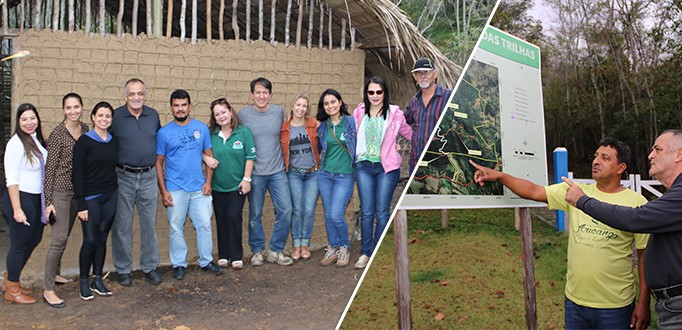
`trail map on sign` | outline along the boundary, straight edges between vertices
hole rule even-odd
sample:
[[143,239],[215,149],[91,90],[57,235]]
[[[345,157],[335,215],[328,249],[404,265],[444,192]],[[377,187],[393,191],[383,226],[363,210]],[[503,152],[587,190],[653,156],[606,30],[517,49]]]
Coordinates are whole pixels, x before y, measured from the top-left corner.
[[478,195],[503,195],[503,185],[495,182],[481,187],[472,180],[475,169],[467,162],[471,159],[484,166],[493,167],[498,170],[503,171],[501,152],[501,135],[499,111],[499,79],[497,67],[477,61],[473,59],[449,106],[444,113],[443,118],[410,186],[410,193],[415,194]]
[[512,207],[538,207],[546,204],[523,199],[498,182],[486,182],[482,187],[473,181],[476,169],[468,162],[472,161],[482,166],[495,169],[540,185],[547,185],[547,177],[542,89],[540,70],[540,51],[538,47],[492,27],[487,27],[447,105],[432,137],[410,183],[406,194],[401,201],[400,207],[406,209],[481,208]]

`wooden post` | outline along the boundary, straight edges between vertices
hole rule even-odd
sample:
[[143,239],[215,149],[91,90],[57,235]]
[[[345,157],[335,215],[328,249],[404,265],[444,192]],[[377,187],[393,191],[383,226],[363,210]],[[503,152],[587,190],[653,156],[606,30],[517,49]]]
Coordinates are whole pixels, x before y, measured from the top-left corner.
[[319,49],[322,49],[324,45],[324,39],[323,41],[324,32],[323,34],[324,28],[324,19],[325,15],[324,4],[320,2],[320,15],[319,34]]
[[220,0],[219,19],[219,40],[222,41],[224,40],[224,26],[223,28],[224,22],[224,21],[225,1],[226,0]]
[[442,209],[441,212],[441,228],[445,229],[448,228],[449,218],[449,210],[447,209]]
[[310,50],[312,47],[313,27],[314,9],[314,0],[310,0],[309,5],[309,20],[308,29],[307,48]]
[[246,30],[245,35],[245,39],[250,42],[251,19],[250,21],[251,7],[251,0],[246,0],[246,12],[245,10],[246,15],[246,19],[245,30]]
[[234,38],[237,42],[240,38],[239,28],[238,25],[237,17],[238,11],[237,13],[238,1],[240,0],[233,0],[232,7],[232,13],[231,24],[233,31],[234,34]]
[[105,17],[106,11],[105,4],[105,0],[100,0],[99,3],[99,29],[100,35],[104,35],[106,34],[105,25]]
[[151,36],[152,34],[152,0],[146,0],[146,32],[147,36]]
[[342,20],[341,36],[341,41],[340,46],[341,50],[345,50],[346,32],[346,26],[347,22],[345,18]]
[[515,229],[518,231],[522,230],[521,229],[521,215],[520,208],[515,208],[514,211],[514,219]]
[[198,3],[197,5],[197,0],[192,0],[192,25],[191,38],[191,42],[192,44],[196,43],[197,37],[197,11]]
[[68,32],[70,33],[74,32],[75,26],[75,17],[74,0],[68,0]]
[[526,329],[530,329],[534,330],[538,329],[535,282],[534,269],[534,261],[532,241],[532,225],[529,208],[525,207],[526,208],[517,208],[514,210],[518,210],[521,220],[522,255],[522,259],[524,264],[524,276],[525,298],[526,322]]
[[[119,0],[119,9],[117,15],[117,21],[116,25],[117,29],[117,34],[120,38],[122,35],[122,21],[124,10],[124,0]],[[69,0],[70,4],[72,0]],[[172,3],[172,0],[168,0],[171,1]]]
[[[52,30],[56,32],[59,28],[59,23],[60,9],[61,5],[60,0],[53,0],[52,17]],[[20,31],[23,31],[23,10],[24,0],[21,0],[21,6],[22,16],[20,26]]]
[[[21,0],[20,3],[20,18],[19,29],[20,33],[23,33],[24,32],[25,22],[25,0]],[[3,3],[5,2],[7,1],[3,1]]]
[[172,36],[172,32],[173,14],[173,8],[174,0],[168,0],[168,5],[166,27],[166,37],[169,38]]
[[289,46],[290,38],[290,20],[291,16],[292,0],[288,0],[287,3],[287,12],[285,22],[285,46],[287,47]]
[[65,31],[66,30],[65,25],[65,18],[67,14],[66,5],[67,7],[67,2],[66,0],[62,0],[61,3],[59,18],[59,30]]
[[407,217],[406,210],[400,209],[396,213],[393,223],[394,228],[394,253],[396,273],[396,285],[397,305],[398,329],[408,330],[412,328],[411,309],[410,284],[409,277],[407,223]]
[[185,43],[186,30],[185,32],[186,18],[186,0],[182,0],[181,2],[180,23],[180,38],[181,42]]
[[355,50],[355,37],[356,29],[353,27],[352,26],[350,30],[351,44],[351,50]]
[[300,50],[301,36],[302,30],[303,10],[303,5],[304,1],[300,0],[299,2],[298,17],[297,21],[296,40],[296,48]]
[[271,18],[270,39],[270,43],[274,45],[275,44],[276,44],[275,36],[276,16],[276,0],[272,0],[271,5]]
[[163,0],[153,0],[152,4],[153,14],[153,35],[157,37],[162,36],[163,32]]
[[263,40],[263,15],[264,17],[263,8],[263,0],[259,0],[259,11],[258,18],[259,16],[258,29],[259,35],[258,40]]
[[211,23],[212,19],[211,14],[211,0],[206,0],[206,39],[208,43],[210,43],[212,38],[212,28]]
[[132,30],[131,32],[133,37],[137,37],[137,22],[139,10],[139,0],[133,0],[132,17]]
[[[328,25],[328,39],[329,37],[328,44],[329,50],[333,49],[332,48],[332,20],[333,22],[332,16],[332,12],[331,7],[328,7],[329,20]],[[322,33],[322,31],[319,32]]]
[[[33,26],[35,30],[40,31],[41,29],[40,21],[41,13],[41,7],[42,5],[41,0],[36,0],[35,9],[34,7],[35,13],[33,24]],[[6,1],[8,0],[4,0]]]
[[90,35],[91,29],[91,1],[87,0],[85,2],[85,30],[84,28],[85,32],[86,35]]

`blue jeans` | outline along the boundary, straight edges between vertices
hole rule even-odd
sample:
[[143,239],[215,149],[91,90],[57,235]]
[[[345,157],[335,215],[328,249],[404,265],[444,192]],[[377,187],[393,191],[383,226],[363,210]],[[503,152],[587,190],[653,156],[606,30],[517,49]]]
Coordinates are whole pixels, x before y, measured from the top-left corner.
[[118,201],[116,217],[112,229],[111,240],[113,263],[118,274],[130,274],[132,270],[133,253],[132,249],[133,233],[133,219],[135,206],[139,216],[140,254],[139,260],[141,270],[146,273],[157,268],[159,263],[158,240],[156,230],[156,223],[158,196],[158,190],[156,173],[154,168],[146,172],[137,174],[128,172],[116,167],[118,182]]
[[[374,163],[367,161],[360,161],[357,166],[357,183],[359,196],[361,204],[361,227],[362,245],[361,254],[367,256],[371,256],[385,229],[390,217],[390,206],[393,194],[398,182],[400,174],[400,170],[398,169],[385,173],[381,163]],[[376,216],[376,228],[374,221]]]
[[249,245],[253,253],[263,252],[265,243],[265,236],[262,224],[262,213],[266,190],[269,190],[275,211],[275,222],[269,245],[270,251],[277,252],[282,252],[286,243],[291,221],[292,206],[288,180],[285,170],[266,176],[252,175],[252,189],[247,196],[249,201]]
[[294,247],[309,246],[314,224],[315,210],[319,194],[317,178],[319,170],[308,173],[290,168],[288,172],[288,177],[293,208],[292,213],[291,227],[292,243]]
[[174,205],[168,208],[168,218],[170,230],[170,261],[174,267],[187,267],[187,246],[184,236],[184,227],[188,212],[197,236],[197,245],[199,257],[198,263],[200,267],[206,266],[213,260],[212,253],[212,229],[211,225],[212,213],[212,197],[209,195],[203,195],[201,191],[193,192],[187,192],[180,190],[170,191]]
[[565,327],[567,330],[574,329],[630,329],[630,322],[635,305],[634,301],[630,304],[621,308],[605,308],[605,309],[585,307],[576,304],[567,298],[565,298]]
[[323,205],[326,230],[329,243],[334,249],[343,246],[350,247],[350,243],[347,223],[345,219],[345,212],[353,191],[354,173],[346,174],[332,173],[322,170],[318,175],[318,185]]
[[659,329],[678,329],[682,328],[682,296],[677,296],[672,298],[666,299],[660,299],[656,300],[654,307],[656,312],[658,316],[658,325]]

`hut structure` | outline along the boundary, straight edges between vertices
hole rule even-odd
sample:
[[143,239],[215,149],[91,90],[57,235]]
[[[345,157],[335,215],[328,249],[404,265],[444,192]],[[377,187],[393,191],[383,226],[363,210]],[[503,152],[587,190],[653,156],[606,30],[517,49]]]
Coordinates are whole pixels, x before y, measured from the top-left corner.
[[[417,90],[409,71],[418,57],[432,57],[440,69],[439,83],[453,88],[461,70],[421,35],[409,19],[393,2],[385,0],[220,0],[6,0],[1,3],[0,51],[3,58],[27,50],[27,56],[0,63],[0,138],[3,148],[12,131],[11,120],[17,105],[24,102],[33,103],[40,110],[46,136],[62,119],[61,96],[72,91],[80,94],[84,101],[84,121],[89,122],[87,110],[100,100],[108,101],[115,106],[123,104],[123,85],[129,78],[138,77],[145,81],[149,92],[146,104],[158,110],[164,125],[171,120],[168,97],[175,88],[188,89],[193,99],[193,117],[204,122],[208,121],[210,101],[225,96],[237,110],[249,104],[249,82],[256,77],[264,76],[273,82],[273,102],[289,109],[294,93],[305,91],[311,95],[315,110],[317,97],[325,88],[336,88],[352,110],[362,99],[362,88],[367,78],[377,74],[386,80],[392,93],[392,102],[403,107]],[[168,264],[168,228],[165,209],[159,208],[157,226],[162,264]],[[80,231],[74,230],[62,264],[64,269],[76,269]],[[40,278],[45,248],[38,247],[25,273]],[[321,248],[326,242],[322,211],[319,206],[312,245]],[[264,226],[267,235],[271,232],[274,211],[271,204],[265,204]],[[349,217],[360,206],[356,198],[349,207]],[[192,246],[193,235],[187,235],[188,245]],[[48,230],[42,244],[49,244]],[[248,223],[245,207],[245,229]]]

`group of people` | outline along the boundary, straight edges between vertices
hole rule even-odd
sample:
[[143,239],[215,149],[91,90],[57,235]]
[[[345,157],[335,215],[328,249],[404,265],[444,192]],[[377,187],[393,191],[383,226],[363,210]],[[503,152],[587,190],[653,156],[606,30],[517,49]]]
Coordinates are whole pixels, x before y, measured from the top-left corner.
[[[391,199],[398,182],[402,160],[397,142],[398,134],[412,141],[410,165],[412,169],[452,92],[436,85],[437,71],[431,59],[418,59],[412,73],[420,89],[407,106],[406,112],[391,104],[386,82],[380,77],[371,77],[364,86],[363,100],[351,114],[339,91],[327,89],[320,95],[316,112],[312,110],[310,97],[304,93],[295,94],[289,110],[271,102],[272,84],[267,78],[255,78],[250,85],[251,104],[237,112],[224,97],[210,104],[211,117],[207,125],[190,117],[192,106],[190,94],[181,88],[172,92],[169,100],[173,121],[161,127],[158,111],[145,105],[147,87],[138,77],[128,80],[123,88],[125,104],[116,109],[106,102],[99,102],[91,111],[92,130],[82,121],[83,103],[79,94],[69,93],[61,99],[65,118],[44,141],[38,110],[31,104],[20,104],[16,114],[16,130],[6,147],[4,160],[7,189],[1,200],[2,212],[9,225],[11,241],[2,290],[7,301],[23,304],[35,303],[31,290],[20,286],[20,274],[42,237],[44,225],[51,224],[52,234],[45,264],[43,300],[52,307],[61,308],[66,304],[55,292],[55,284],[71,281],[60,275],[60,261],[75,220],[79,219],[84,234],[79,259],[80,297],[85,300],[112,294],[102,280],[107,238],[111,232],[113,261],[119,285],[131,286],[133,219],[136,208],[140,224],[140,268],[148,282],[155,285],[163,281],[157,270],[159,262],[156,214],[159,193],[168,213],[170,258],[174,279],[183,280],[187,265],[187,247],[184,237],[184,226],[188,213],[196,233],[200,269],[219,275],[224,267],[243,268],[242,229],[242,211],[245,200],[249,200],[248,242],[252,253],[251,266],[260,266],[265,261],[285,265],[311,257],[310,244],[318,195],[322,200],[328,243],[321,265],[348,265],[350,243],[345,213],[356,178],[361,205],[362,253],[355,265],[356,269],[366,266],[389,220]],[[262,216],[266,190],[270,192],[275,211],[274,229],[266,252]],[[214,264],[211,220],[215,212],[219,261]],[[283,252],[290,233],[293,247],[289,256]]]

